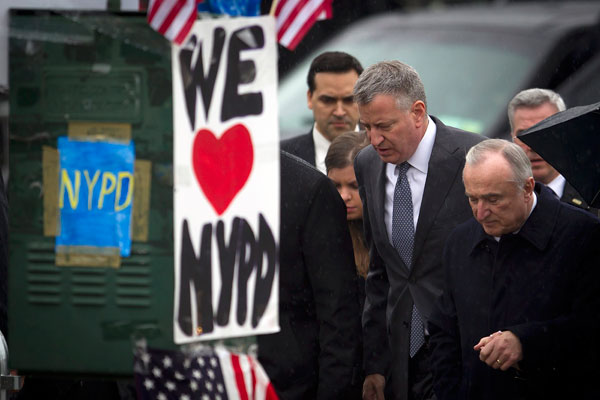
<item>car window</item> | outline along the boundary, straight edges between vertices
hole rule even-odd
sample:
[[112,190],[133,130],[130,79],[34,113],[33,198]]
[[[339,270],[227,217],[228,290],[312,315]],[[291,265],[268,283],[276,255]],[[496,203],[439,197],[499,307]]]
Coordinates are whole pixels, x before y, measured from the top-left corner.
[[593,60],[591,60],[579,71],[568,79],[564,84],[559,87],[558,91],[563,97],[568,107],[580,106],[600,102],[600,80],[597,78],[600,73],[600,56],[596,56]]
[[369,33],[360,29],[348,30],[337,39],[325,45],[307,57],[305,61],[282,80],[279,91],[280,123],[282,139],[307,132],[313,124],[312,114],[306,107],[306,76],[311,60],[318,54],[327,50],[338,50],[347,52],[358,58],[365,67],[379,61],[397,59],[407,63],[418,71],[424,83],[428,100],[428,112],[450,125],[482,134],[495,120],[525,79],[547,46],[531,38],[523,38],[508,32],[479,32],[461,31],[459,26],[452,29],[398,29],[391,31],[374,26]]

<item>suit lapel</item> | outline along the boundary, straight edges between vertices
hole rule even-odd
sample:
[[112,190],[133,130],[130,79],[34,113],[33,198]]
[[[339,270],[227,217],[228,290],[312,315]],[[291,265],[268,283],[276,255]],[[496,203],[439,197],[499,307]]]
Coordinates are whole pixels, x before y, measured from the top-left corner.
[[305,137],[305,145],[301,146],[301,150],[303,153],[303,157],[301,157],[314,166],[316,166],[315,147],[313,136],[312,129]]
[[424,243],[440,209],[442,206],[455,180],[457,172],[458,174],[462,166],[461,160],[453,155],[460,148],[449,140],[445,127],[441,122],[436,121],[437,129],[435,141],[429,163],[428,170],[419,217],[415,233],[415,239],[413,255],[413,260],[417,260],[423,247]]
[[376,206],[376,226],[380,226],[383,227],[383,231],[386,238],[387,238],[387,230],[385,222],[385,204],[386,186],[386,165],[377,155],[377,162],[378,168],[374,168],[375,175],[372,180],[375,182],[374,189],[375,187],[374,194],[375,192],[374,203]]

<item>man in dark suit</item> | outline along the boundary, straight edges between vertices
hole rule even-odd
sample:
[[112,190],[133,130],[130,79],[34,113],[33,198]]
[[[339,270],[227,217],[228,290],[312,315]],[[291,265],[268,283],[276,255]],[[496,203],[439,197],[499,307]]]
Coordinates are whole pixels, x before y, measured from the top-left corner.
[[474,146],[467,155],[463,175],[465,189],[474,217],[460,226],[450,235],[444,251],[445,277],[444,291],[429,320],[435,392],[439,400],[455,399],[598,399],[598,351],[597,338],[600,333],[600,271],[597,264],[600,257],[600,221],[582,210],[563,203],[544,185],[534,182],[529,158],[517,144],[499,139],[491,139]]
[[355,130],[358,119],[358,112],[357,107],[352,98],[352,91],[355,83],[363,69],[359,61],[351,55],[341,52],[325,52],[316,57],[312,62],[307,77],[308,88],[307,97],[308,107],[312,110],[315,123],[310,132],[281,142],[281,149],[298,157],[317,167],[321,172],[326,173],[324,160],[331,141],[336,137],[345,132]]
[[371,258],[366,285],[366,302],[363,316],[364,364],[366,375],[363,390],[363,399],[380,399],[384,392],[396,399],[424,399],[433,398],[429,365],[429,354],[424,323],[428,318],[435,299],[441,292],[443,278],[441,253],[447,236],[454,227],[469,218],[470,212],[464,193],[461,176],[466,150],[483,138],[477,135],[445,126],[441,121],[427,114],[425,91],[417,72],[411,67],[398,61],[378,63],[366,69],[361,75],[354,88],[354,98],[358,105],[361,122],[372,144],[360,152],[355,160],[355,170],[363,203],[364,227]]
[[265,369],[280,399],[353,399],[360,395],[360,322],[358,304],[356,275],[351,241],[347,225],[345,205],[337,191],[329,179],[307,163],[282,151],[281,160],[281,196],[279,320],[281,331],[275,334],[258,336],[258,358]]
[[564,177],[526,144],[518,139],[518,134],[554,114],[566,109],[565,103],[561,96],[555,92],[548,89],[533,88],[520,91],[508,104],[508,116],[511,128],[511,136],[514,142],[520,146],[526,153],[532,165],[533,176],[536,181],[548,186],[562,201],[589,211],[595,215],[599,215],[598,210],[590,207],[576,190],[566,181]]

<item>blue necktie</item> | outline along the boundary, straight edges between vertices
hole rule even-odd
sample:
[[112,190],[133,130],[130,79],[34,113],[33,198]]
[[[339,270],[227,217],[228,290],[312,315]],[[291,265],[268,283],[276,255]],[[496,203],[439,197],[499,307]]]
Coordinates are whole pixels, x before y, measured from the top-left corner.
[[[410,186],[406,174],[411,165],[405,162],[396,167],[398,172],[398,176],[394,192],[394,197],[392,223],[392,241],[393,245],[409,270],[412,266],[412,255],[414,243],[414,226],[412,196]],[[411,359],[424,343],[424,325],[420,314],[417,309],[415,304],[413,303],[411,322],[410,341],[410,348],[409,352]]]

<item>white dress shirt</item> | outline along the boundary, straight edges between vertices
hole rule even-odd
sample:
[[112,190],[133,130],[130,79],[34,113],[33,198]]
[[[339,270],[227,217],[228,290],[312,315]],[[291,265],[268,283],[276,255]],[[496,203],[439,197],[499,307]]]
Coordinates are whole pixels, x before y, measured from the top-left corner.
[[[419,216],[424,189],[427,176],[429,162],[436,135],[436,126],[432,119],[428,115],[428,127],[415,152],[407,161],[411,165],[406,174],[411,191],[413,207],[413,215],[415,230]],[[395,164],[386,164],[386,182],[385,189],[386,193],[385,200],[385,209],[384,218],[389,239],[391,244],[392,238],[392,225],[393,207],[394,191],[398,175]]]
[[318,130],[315,123],[312,133],[315,146],[315,160],[316,168],[323,173],[326,174],[325,158],[331,142],[324,137]]
[[556,194],[559,199],[563,197],[562,196],[564,192],[564,188],[566,183],[566,179],[561,175],[559,174],[555,179],[550,182],[547,186],[548,187]]

